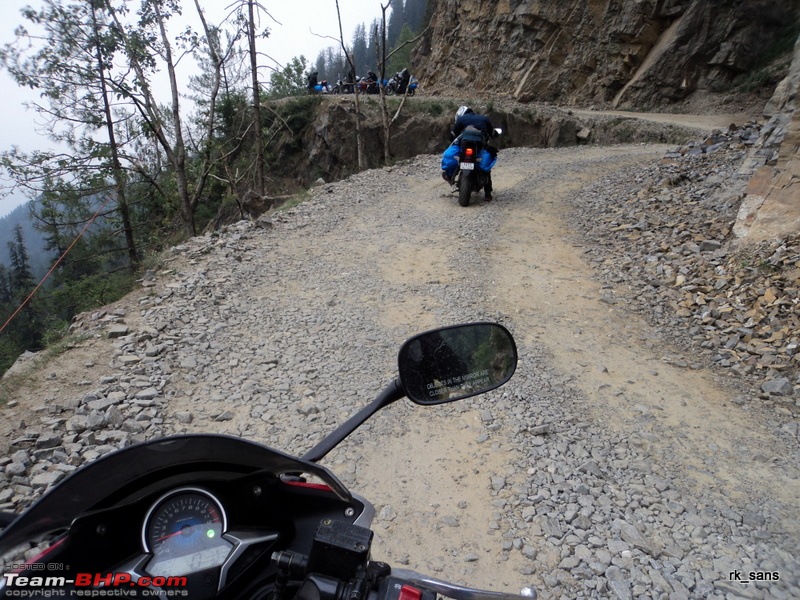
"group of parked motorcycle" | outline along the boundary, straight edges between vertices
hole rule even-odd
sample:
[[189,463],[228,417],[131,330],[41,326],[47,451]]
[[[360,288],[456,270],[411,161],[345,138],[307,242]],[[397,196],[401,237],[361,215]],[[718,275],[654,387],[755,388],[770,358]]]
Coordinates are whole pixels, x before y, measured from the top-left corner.
[[365,77],[355,77],[350,80],[339,79],[332,85],[326,80],[317,81],[315,74],[309,77],[308,90],[310,94],[353,94],[357,89],[360,94],[380,94],[380,85],[384,86],[384,94],[391,96],[396,95],[414,95],[420,83],[404,69],[388,79],[380,80],[379,76],[371,71]]

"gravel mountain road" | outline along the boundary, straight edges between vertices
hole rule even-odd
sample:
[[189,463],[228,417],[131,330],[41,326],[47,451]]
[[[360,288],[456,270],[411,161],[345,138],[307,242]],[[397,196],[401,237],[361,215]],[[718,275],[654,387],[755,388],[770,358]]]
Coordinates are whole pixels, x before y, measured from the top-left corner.
[[[69,431],[50,454],[29,452],[34,464],[7,474],[21,459],[5,459],[0,502],[19,503],[53,481],[39,476],[141,438],[187,431],[212,431],[245,436],[293,452],[302,452],[371,399],[394,376],[396,352],[403,340],[419,331],[456,322],[493,319],[507,325],[517,338],[521,363],[511,383],[493,393],[450,405],[422,409],[401,401],[381,412],[322,461],[356,492],[376,503],[374,558],[471,585],[511,592],[532,584],[543,598],[800,598],[800,480],[796,466],[797,441],[768,428],[758,406],[734,402],[744,391],[676,350],[597,280],[585,256],[591,251],[572,224],[571,212],[584,187],[600,178],[660,159],[670,147],[637,145],[550,150],[504,149],[494,173],[495,201],[462,208],[439,175],[437,156],[429,156],[313,189],[309,200],[262,225],[239,223],[221,235],[198,237],[179,247],[143,290],[84,320],[83,330],[124,326],[119,339],[90,334],[79,347],[53,360],[2,412],[9,453],[26,452],[23,437],[32,443],[49,432]],[[772,581],[738,584],[734,574],[769,573]],[[114,397],[113,407],[95,402]]]

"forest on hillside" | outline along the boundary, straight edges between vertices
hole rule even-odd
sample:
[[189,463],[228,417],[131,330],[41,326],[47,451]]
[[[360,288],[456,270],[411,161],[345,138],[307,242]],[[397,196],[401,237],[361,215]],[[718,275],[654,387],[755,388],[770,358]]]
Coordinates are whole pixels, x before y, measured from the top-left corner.
[[[51,278],[26,304],[37,282],[29,243],[21,226],[14,226],[10,238],[0,250],[0,352],[0,374],[4,373],[24,350],[39,350],[65,332],[74,314],[114,301],[129,291],[143,267],[159,251],[205,229],[222,214],[242,214],[241,201],[247,196],[265,197],[276,194],[269,176],[270,141],[281,129],[293,133],[297,114],[306,115],[316,98],[307,96],[306,76],[314,69],[329,77],[344,70],[388,72],[406,67],[412,39],[425,27],[427,0],[387,0],[379,4],[386,19],[359,25],[349,38],[321,53],[313,67],[301,55],[279,70],[265,71],[259,63],[269,37],[267,12],[257,0],[234,0],[224,23],[209,23],[204,6],[210,0],[43,0],[40,8],[25,8],[15,41],[0,48],[0,65],[18,84],[35,90],[40,98],[33,107],[47,129],[53,148],[25,153],[15,147],[0,153],[0,166],[18,189],[35,199],[33,224],[44,242]],[[202,25],[195,31],[177,26],[179,16],[193,10]],[[187,87],[179,82],[188,57],[197,65]],[[306,96],[296,101],[267,106],[268,101],[287,96]],[[154,91],[166,81],[166,100]]]
[[[412,46],[404,44],[412,40],[424,30],[428,0],[397,0],[392,3],[392,8],[386,23],[386,46],[389,52],[394,52],[386,61],[386,76],[391,75],[405,68],[412,68],[409,57]],[[355,68],[354,76],[363,76],[370,70],[375,70],[381,59],[378,54],[382,46],[381,41],[382,22],[376,18],[370,25],[360,24],[353,33],[350,48]],[[319,78],[333,82],[339,79],[344,79],[350,68],[342,49],[331,46],[319,53],[314,64],[315,71],[319,73]]]

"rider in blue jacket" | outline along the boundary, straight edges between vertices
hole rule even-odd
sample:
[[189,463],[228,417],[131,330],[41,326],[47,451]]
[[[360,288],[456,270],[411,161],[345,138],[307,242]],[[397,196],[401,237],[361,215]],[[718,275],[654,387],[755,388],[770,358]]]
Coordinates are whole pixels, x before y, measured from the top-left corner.
[[[453,177],[457,163],[457,155],[459,147],[457,141],[458,137],[467,127],[471,126],[477,129],[482,133],[484,140],[484,149],[490,154],[492,167],[497,156],[498,150],[487,143],[492,136],[495,129],[487,116],[475,113],[472,109],[466,106],[461,106],[456,113],[454,124],[450,133],[451,139],[454,143],[445,151],[442,160],[442,178],[453,186]],[[484,188],[486,201],[491,201],[493,188],[491,177],[490,167],[486,172],[487,176]]]

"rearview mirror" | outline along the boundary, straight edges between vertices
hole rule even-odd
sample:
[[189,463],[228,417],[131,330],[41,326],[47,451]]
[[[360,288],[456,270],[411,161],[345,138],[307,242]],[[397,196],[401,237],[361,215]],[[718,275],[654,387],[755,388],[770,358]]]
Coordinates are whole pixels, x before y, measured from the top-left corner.
[[517,350],[512,336],[504,326],[492,323],[474,323],[447,327],[422,333],[406,341],[399,351],[398,362],[400,379],[407,396],[416,404],[431,405],[454,401],[489,391],[506,383],[514,373],[517,363]]

